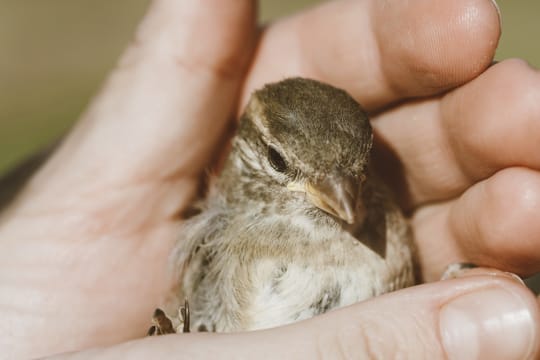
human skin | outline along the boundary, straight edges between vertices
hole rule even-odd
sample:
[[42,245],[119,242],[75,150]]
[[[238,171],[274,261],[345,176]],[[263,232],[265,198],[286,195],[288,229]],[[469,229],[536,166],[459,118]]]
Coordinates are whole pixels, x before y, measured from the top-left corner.
[[[257,30],[254,2],[246,0],[154,1],[130,45],[101,91],[56,152],[0,217],[0,357],[25,358],[102,347],[79,356],[100,358],[195,357],[269,357],[280,355],[292,357],[403,356],[437,358],[454,354],[444,326],[449,303],[479,314],[477,303],[500,314],[522,314],[528,327],[527,343],[516,342],[516,349],[538,355],[538,304],[531,293],[507,274],[482,268],[452,280],[436,282],[446,265],[463,260],[528,276],[540,270],[540,223],[536,220],[540,205],[540,159],[535,156],[539,130],[540,79],[536,71],[518,59],[490,66],[501,30],[497,10],[489,0],[390,2],[377,0],[333,1]],[[195,196],[205,169],[223,155],[229,127],[254,89],[267,82],[294,75],[318,79],[348,90],[371,114],[379,145],[376,158],[410,213],[424,284],[287,327],[247,334],[172,336],[140,340],[149,324],[149,316],[171,284],[166,260],[178,235],[181,213]],[[483,330],[478,336],[482,358],[500,354],[501,336]],[[383,165],[389,154],[400,163],[400,171]],[[510,324],[506,332],[522,335],[519,321]],[[292,344],[305,344],[304,350],[292,351]]]

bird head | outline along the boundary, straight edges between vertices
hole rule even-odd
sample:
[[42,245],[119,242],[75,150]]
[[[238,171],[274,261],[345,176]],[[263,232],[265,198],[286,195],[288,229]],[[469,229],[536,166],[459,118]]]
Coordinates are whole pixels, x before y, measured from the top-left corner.
[[317,81],[301,78],[291,78],[270,84],[254,92],[242,117],[238,133],[233,143],[232,164],[242,171],[238,174],[242,180],[256,184],[251,190],[251,196],[262,196],[271,201],[272,196],[298,198],[302,193],[311,205],[348,223],[355,223],[359,194],[366,176],[372,141],[372,131],[367,115],[358,103],[345,91]]

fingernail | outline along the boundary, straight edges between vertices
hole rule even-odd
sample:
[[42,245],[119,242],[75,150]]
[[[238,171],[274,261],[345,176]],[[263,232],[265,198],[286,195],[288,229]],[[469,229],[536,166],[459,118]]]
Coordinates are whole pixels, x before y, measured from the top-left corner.
[[509,277],[513,279],[513,280],[517,282],[521,285],[526,286],[525,282],[524,281],[521,277],[514,273],[508,272],[503,272],[504,275]]
[[500,25],[502,28],[502,17],[499,5],[498,4],[496,1],[497,0],[491,0],[497,12],[499,20]]
[[491,268],[485,268],[479,267],[472,263],[461,262],[459,263],[454,263],[447,266],[441,277],[441,280],[446,280],[450,279],[461,278],[469,276],[503,276],[509,278],[513,280],[521,285],[526,286],[525,281],[517,275],[513,273]]
[[449,359],[503,359],[531,359],[536,348],[536,331],[532,309],[528,305],[525,300],[503,288],[495,287],[466,294],[456,298],[443,306],[440,313],[440,330],[444,348]]

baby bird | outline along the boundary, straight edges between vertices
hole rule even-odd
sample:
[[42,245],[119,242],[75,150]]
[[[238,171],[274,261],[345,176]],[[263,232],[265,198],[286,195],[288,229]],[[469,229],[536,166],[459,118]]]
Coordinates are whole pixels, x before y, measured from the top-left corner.
[[[211,186],[208,196],[200,206],[198,214],[186,221],[172,260],[178,272],[178,287],[165,309],[172,321],[174,331],[186,330],[186,308],[177,314],[178,305],[188,300],[192,330],[225,332],[263,329],[298,321],[390,291],[412,285],[414,281],[412,236],[406,220],[387,189],[371,170],[369,164],[373,135],[367,115],[358,103],[345,91],[317,81],[301,78],[291,78],[265,86],[253,93],[232,143],[232,150],[219,177]],[[164,317],[158,308],[157,317]]]

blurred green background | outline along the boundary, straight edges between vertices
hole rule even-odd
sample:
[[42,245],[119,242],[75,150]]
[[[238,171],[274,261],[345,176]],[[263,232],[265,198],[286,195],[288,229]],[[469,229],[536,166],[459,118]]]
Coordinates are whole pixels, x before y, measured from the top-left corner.
[[[76,119],[100,85],[125,46],[148,5],[149,0],[42,0],[38,1],[22,0],[0,0],[0,174],[26,156],[49,142],[67,129]],[[504,29],[496,59],[522,57],[535,66],[540,66],[540,48],[536,42],[540,34],[540,0],[500,0]],[[260,21],[267,21],[324,0],[261,0],[260,5]]]

